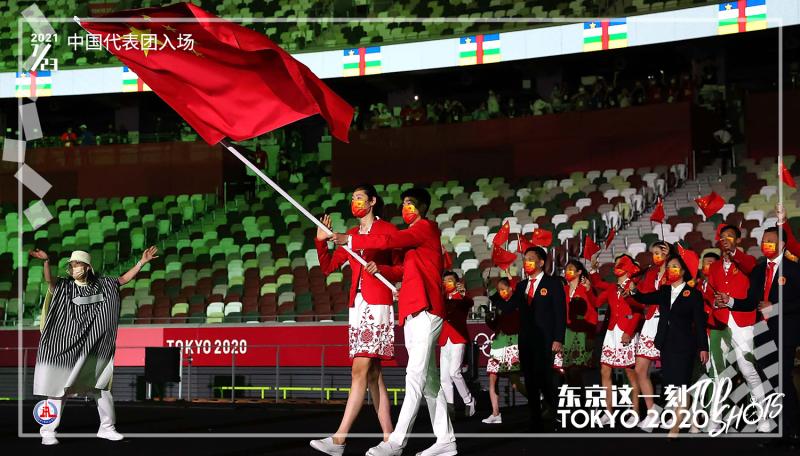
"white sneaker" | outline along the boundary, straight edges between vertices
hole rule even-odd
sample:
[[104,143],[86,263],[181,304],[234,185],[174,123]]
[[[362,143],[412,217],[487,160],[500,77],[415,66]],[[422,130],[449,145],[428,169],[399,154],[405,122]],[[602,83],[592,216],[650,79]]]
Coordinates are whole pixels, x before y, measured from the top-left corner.
[[42,437],[41,445],[54,445],[59,444],[59,442],[56,438],[56,436],[55,432],[45,432],[40,434]]
[[489,424],[502,424],[502,416],[503,415],[500,414],[496,415],[491,415],[488,417],[482,420],[482,423]]
[[332,437],[327,437],[323,439],[314,440],[310,441],[310,446],[315,449],[323,453],[333,456],[340,456],[344,454],[345,445],[343,444],[339,445],[334,443]]
[[628,415],[623,419],[623,423],[625,427],[630,428],[634,427],[637,423],[638,421],[637,416],[633,415]]
[[436,443],[427,449],[421,452],[417,453],[417,456],[452,456],[457,455],[457,450],[455,442],[447,442],[443,443]]
[[467,417],[471,417],[475,415],[476,402],[476,398],[475,400],[474,396],[469,404],[465,404],[465,414]]
[[611,420],[610,416],[607,412],[603,414],[600,419],[600,424],[603,426],[610,424]]
[[101,428],[98,430],[97,437],[100,438],[112,441],[119,441],[124,439],[123,435],[116,431],[114,427],[109,428]]
[[697,434],[701,433],[701,431],[694,423],[690,426],[689,433],[690,434]]
[[652,429],[653,427],[657,427],[660,419],[660,414],[654,414],[646,413],[644,420],[643,418],[639,424],[639,427],[643,429]]
[[772,429],[770,420],[767,418],[765,418],[758,423],[757,428],[757,432],[762,433],[770,433]]
[[367,451],[366,456],[401,456],[403,448],[395,445],[389,442],[382,442],[376,446],[371,448]]

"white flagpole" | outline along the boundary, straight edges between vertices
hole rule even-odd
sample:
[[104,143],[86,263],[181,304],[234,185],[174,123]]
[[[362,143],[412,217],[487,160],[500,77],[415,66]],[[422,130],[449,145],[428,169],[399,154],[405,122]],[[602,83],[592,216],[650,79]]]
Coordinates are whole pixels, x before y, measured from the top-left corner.
[[[310,213],[276,183],[266,175],[231,145],[227,139],[223,139],[220,143],[277,192],[293,205],[294,207],[326,233],[332,234],[331,230],[327,228],[324,224]],[[394,293],[398,293],[396,287],[383,276],[379,272],[374,275],[377,278]],[[363,266],[367,264],[365,260],[346,245],[339,246],[344,249]]]

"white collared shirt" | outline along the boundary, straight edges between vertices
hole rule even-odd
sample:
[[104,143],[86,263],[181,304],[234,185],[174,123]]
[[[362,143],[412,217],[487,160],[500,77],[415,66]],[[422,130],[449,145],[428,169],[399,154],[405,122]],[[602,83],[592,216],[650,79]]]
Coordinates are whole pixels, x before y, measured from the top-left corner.
[[528,288],[527,286],[526,293],[528,296],[532,296],[539,284],[544,274],[541,270],[537,275],[529,279]]
[[774,280],[777,273],[780,268],[781,263],[784,255],[782,254],[773,260],[767,260],[767,268],[769,268],[769,263],[774,263],[773,269],[772,274],[773,272],[772,282],[770,283],[774,283]]
[[683,290],[685,287],[685,282],[682,282],[680,285],[676,286],[671,286],[670,292],[671,294],[670,307],[672,306],[677,298]]

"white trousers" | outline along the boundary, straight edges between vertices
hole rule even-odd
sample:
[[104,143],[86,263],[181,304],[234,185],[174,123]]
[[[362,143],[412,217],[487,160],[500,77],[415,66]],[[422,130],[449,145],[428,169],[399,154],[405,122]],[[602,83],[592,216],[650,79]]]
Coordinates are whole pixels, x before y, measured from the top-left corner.
[[408,354],[408,362],[406,370],[406,391],[398,419],[394,429],[388,440],[396,446],[405,447],[408,439],[408,433],[412,430],[423,396],[426,401],[434,433],[438,443],[455,442],[455,437],[448,413],[446,400],[440,384],[435,359],[435,349],[444,321],[439,317],[431,314],[424,310],[415,316],[408,316],[403,324],[405,343]]
[[765,396],[764,386],[757,370],[753,363],[754,357],[754,326],[738,326],[731,313],[728,323],[731,333],[731,339],[736,358],[738,368],[749,387],[753,399],[759,402],[763,400]]
[[462,375],[461,368],[466,345],[464,344],[454,344],[448,339],[445,345],[440,348],[440,374],[441,386],[448,404],[454,404],[454,398],[453,383],[465,404],[470,404],[473,399],[464,379]]
[[[115,430],[115,412],[113,398],[111,391],[101,390],[94,394],[97,404],[97,408],[100,421],[100,430]],[[58,427],[63,416],[64,410],[66,403],[66,396],[59,398],[49,398],[48,400],[55,403],[58,412],[55,420],[51,423],[41,426],[40,431],[40,435],[55,434]]]

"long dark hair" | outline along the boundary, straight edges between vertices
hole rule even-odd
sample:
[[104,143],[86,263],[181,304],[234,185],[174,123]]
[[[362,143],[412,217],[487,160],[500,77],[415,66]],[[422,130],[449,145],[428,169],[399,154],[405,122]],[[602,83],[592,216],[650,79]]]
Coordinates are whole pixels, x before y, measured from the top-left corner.
[[373,215],[377,217],[381,217],[383,213],[384,203],[382,199],[378,194],[374,186],[370,184],[358,184],[353,190],[353,194],[357,191],[363,191],[367,196],[369,200],[375,198],[376,202],[372,208]]

